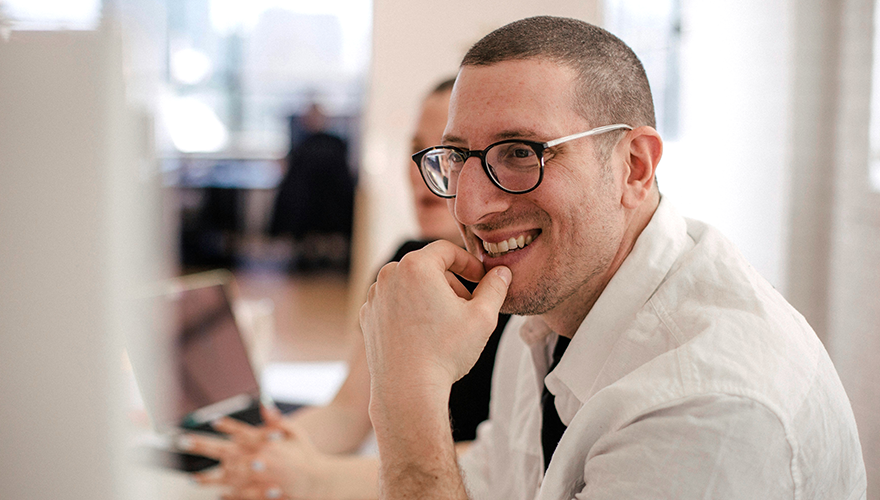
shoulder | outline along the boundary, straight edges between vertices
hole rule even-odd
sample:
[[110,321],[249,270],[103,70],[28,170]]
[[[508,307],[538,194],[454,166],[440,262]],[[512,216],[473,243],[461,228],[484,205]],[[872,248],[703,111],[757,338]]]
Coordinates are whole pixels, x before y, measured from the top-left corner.
[[[857,489],[864,472],[854,418],[844,389],[825,349],[807,322],[781,295],[749,265],[730,242],[710,226],[688,220],[688,233],[694,245],[682,254],[657,290],[621,333],[593,391],[572,423],[588,421],[590,427],[603,432],[585,431],[584,437],[592,444],[589,455],[601,454],[638,434],[641,447],[656,448],[665,457],[691,453],[670,448],[669,437],[709,460],[735,461],[743,457],[787,466],[794,489],[805,491],[830,483]],[[731,440],[729,450],[716,449],[716,444]]]

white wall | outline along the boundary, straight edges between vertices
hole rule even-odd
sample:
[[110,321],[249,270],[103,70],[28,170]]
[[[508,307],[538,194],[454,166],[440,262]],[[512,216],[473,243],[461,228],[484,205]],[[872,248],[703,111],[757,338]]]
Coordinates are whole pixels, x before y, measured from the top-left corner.
[[827,335],[826,343],[852,403],[860,435],[868,477],[868,499],[880,499],[880,370],[877,363],[880,350],[880,194],[871,190],[868,176],[870,104],[873,41],[875,0],[849,0],[842,2],[838,19],[840,29],[838,79],[833,175],[827,180],[832,189],[832,204],[827,207],[831,215],[830,254],[828,269]]
[[594,23],[598,21],[598,0],[565,0],[543,3],[531,0],[489,1],[452,0],[442,3],[399,0],[374,0],[373,60],[367,95],[367,105],[363,127],[364,148],[356,222],[354,269],[350,296],[353,311],[359,307],[365,297],[366,289],[380,265],[389,258],[402,240],[416,234],[405,168],[414,168],[409,157],[410,138],[421,99],[440,80],[456,74],[460,60],[471,45],[494,29],[517,19],[543,14],[573,17]]
[[116,37],[104,32],[15,33],[6,44],[0,39],[0,402],[0,498],[38,500],[55,498],[92,500],[139,498],[124,479],[122,398],[122,330],[135,335],[145,324],[126,300],[141,276],[153,269],[150,234],[144,227],[152,206],[141,188],[143,175],[134,157],[133,126],[125,109],[121,56]]
[[787,246],[789,133],[790,127],[790,21],[788,0],[745,0],[738,2],[715,0],[683,0],[682,6],[681,99],[681,140],[668,144],[657,174],[662,192],[670,197],[683,214],[712,223],[737,244],[749,262],[776,287],[784,291]]

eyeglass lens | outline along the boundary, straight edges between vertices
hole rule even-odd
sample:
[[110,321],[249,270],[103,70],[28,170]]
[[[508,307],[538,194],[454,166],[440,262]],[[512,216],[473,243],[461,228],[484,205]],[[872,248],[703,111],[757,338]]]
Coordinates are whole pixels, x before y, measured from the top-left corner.
[[[526,191],[536,186],[540,179],[541,159],[531,145],[519,142],[504,142],[492,146],[486,153],[485,162],[488,167],[489,175],[503,188],[510,191]],[[425,153],[421,163],[427,181],[438,194],[449,195],[456,193],[458,178],[467,156],[459,150],[448,148],[437,148]]]

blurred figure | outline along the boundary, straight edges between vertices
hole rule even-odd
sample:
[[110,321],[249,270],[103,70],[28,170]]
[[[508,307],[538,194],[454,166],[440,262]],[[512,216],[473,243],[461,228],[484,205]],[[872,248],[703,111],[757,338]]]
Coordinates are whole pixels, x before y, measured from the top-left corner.
[[[219,420],[214,427],[230,435],[233,442],[194,435],[185,441],[190,451],[220,459],[223,463],[218,469],[195,476],[201,484],[227,484],[235,494],[230,498],[282,498],[365,499],[378,498],[378,459],[373,456],[354,456],[372,431],[368,411],[370,395],[370,380],[362,337],[358,335],[358,341],[349,364],[349,375],[332,402],[328,406],[307,408],[285,418],[272,409],[264,411],[265,428],[256,428],[228,419]],[[500,314],[498,324],[475,367],[453,386],[450,395],[450,417],[453,424],[453,437],[462,450],[476,435],[477,425],[488,417],[491,376],[500,335],[509,317]],[[399,249],[392,261],[437,239],[446,239],[462,246],[461,234],[444,201],[430,193],[414,165],[408,167],[421,239],[406,242]],[[449,101],[454,79],[440,83],[424,100],[412,143],[413,153],[441,142],[447,119]]]
[[355,181],[348,164],[348,145],[343,139],[325,131],[327,118],[320,106],[312,103],[301,120],[308,135],[287,155],[288,168],[275,200],[270,227],[271,236],[289,235],[293,237],[295,254],[291,266],[293,271],[305,271],[324,268],[348,269],[350,242],[352,226]]

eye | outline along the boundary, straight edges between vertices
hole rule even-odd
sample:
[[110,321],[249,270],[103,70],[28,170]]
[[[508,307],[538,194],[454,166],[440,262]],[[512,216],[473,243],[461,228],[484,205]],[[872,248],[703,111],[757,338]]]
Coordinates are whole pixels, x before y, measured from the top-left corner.
[[526,144],[522,143],[506,143],[495,146],[492,150],[494,156],[503,161],[519,161],[532,158],[535,156],[534,150]]
[[460,151],[456,150],[449,150],[447,154],[448,154],[448,160],[452,163],[458,164],[459,163],[463,163],[465,160],[465,154]]
[[518,159],[528,158],[533,155],[534,155],[534,151],[530,148],[522,145],[519,146],[511,149],[512,156]]

